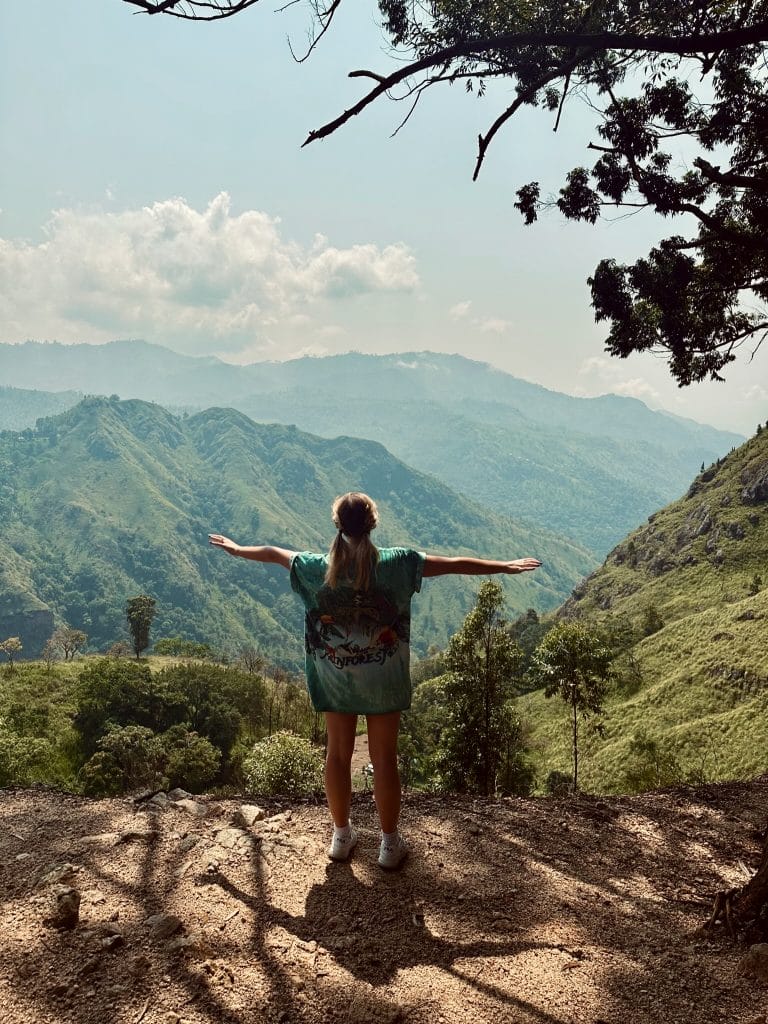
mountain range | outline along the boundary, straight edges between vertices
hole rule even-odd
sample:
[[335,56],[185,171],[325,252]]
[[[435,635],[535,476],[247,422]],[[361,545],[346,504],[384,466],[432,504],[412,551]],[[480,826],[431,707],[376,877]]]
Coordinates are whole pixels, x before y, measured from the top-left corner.
[[742,437],[650,409],[637,399],[610,395],[586,399],[559,394],[465,357],[430,352],[375,356],[356,354],[234,366],[211,357],[188,357],[136,340],[97,346],[31,342],[21,345],[0,345],[0,382],[18,388],[95,393],[148,400],[188,412],[222,404],[240,410],[255,421],[290,424],[325,437],[354,436],[378,441],[412,467],[437,476],[456,491],[518,521],[552,530],[591,550],[596,564],[623,535],[655,510],[680,496],[701,464],[708,464],[743,441]]
[[[244,643],[257,642],[272,661],[296,668],[302,660],[301,614],[282,569],[231,558],[207,545],[208,532],[224,532],[242,543],[275,543],[297,549],[326,550],[333,533],[329,511],[334,496],[352,488],[366,490],[378,500],[383,520],[375,538],[379,544],[508,558],[539,554],[546,565],[533,576],[510,577],[505,587],[512,610],[555,608],[591,566],[593,557],[584,549],[545,530],[526,527],[454,493],[446,485],[403,464],[378,443],[346,437],[330,440],[306,434],[291,426],[257,424],[233,409],[212,409],[193,415],[176,415],[147,402],[90,397],[60,415],[39,420],[35,429],[0,433],[0,511],[4,526],[0,542],[0,636],[21,635],[25,657],[38,655],[54,624],[65,622],[88,633],[91,649],[100,649],[125,636],[124,605],[127,598],[146,592],[158,601],[153,637],[181,635],[233,652]],[[453,579],[430,582],[416,603],[414,648],[423,652],[430,643],[444,644],[473,601],[477,581]]]

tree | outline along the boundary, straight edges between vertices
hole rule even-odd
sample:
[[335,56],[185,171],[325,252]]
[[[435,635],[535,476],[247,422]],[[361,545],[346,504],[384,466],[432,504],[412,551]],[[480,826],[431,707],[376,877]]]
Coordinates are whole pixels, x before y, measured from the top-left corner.
[[23,647],[22,643],[19,637],[10,637],[0,643],[0,652],[4,653],[8,660],[8,669],[9,673],[14,673],[14,658],[22,651]]
[[214,778],[220,767],[221,753],[209,740],[190,730],[184,725],[175,725],[166,731],[160,738],[165,757],[164,772],[170,786],[188,788],[195,792],[201,792]]
[[114,725],[99,741],[97,750],[80,771],[80,780],[87,795],[113,795],[146,786],[161,786],[166,781],[162,774],[164,755],[161,739],[148,727],[135,725],[120,726]]
[[56,660],[60,652],[58,646],[53,642],[53,638],[49,638],[44,645],[41,653],[41,657],[46,667],[46,672],[50,674],[53,662]]
[[239,649],[238,657],[238,661],[248,674],[260,674],[264,671],[266,664],[266,660],[257,647],[250,645],[245,645]]
[[63,626],[56,629],[52,635],[49,642],[56,648],[61,651],[65,661],[73,659],[75,654],[84,647],[88,639],[87,634],[82,631],[67,626]]
[[[489,80],[502,79],[514,85],[514,98],[479,138],[475,179],[497,134],[526,104],[551,112],[556,130],[570,97],[586,95],[599,118],[597,137],[587,147],[598,154],[592,167],[577,166],[569,172],[557,198],[542,199],[539,181],[521,185],[515,204],[528,225],[546,208],[556,207],[565,218],[595,223],[605,208],[648,209],[664,217],[685,217],[685,234],[673,233],[631,266],[603,258],[588,281],[596,320],[609,323],[606,351],[621,358],[644,350],[664,353],[672,376],[682,385],[710,377],[717,380],[745,341],[758,347],[768,331],[768,313],[759,305],[768,299],[768,100],[763,71],[768,39],[768,0],[711,4],[698,0],[627,0],[564,3],[560,0],[485,2],[466,0],[377,0],[383,28],[401,57],[393,73],[353,70],[349,76],[373,83],[359,101],[309,135],[305,144],[329,136],[384,95],[406,102],[405,124],[425,91],[441,84],[460,82],[483,97]],[[257,0],[124,0],[148,13],[205,21],[231,17],[254,5]],[[309,0],[317,26],[306,57],[331,25],[342,0],[331,0],[324,6]],[[699,154],[676,165],[674,148],[679,142]],[[702,99],[690,86],[698,72]]]
[[560,623],[550,631],[534,653],[532,671],[538,682],[545,687],[545,697],[559,695],[571,709],[573,792],[578,792],[578,768],[579,764],[578,729],[579,715],[583,719],[602,714],[607,682],[610,676],[612,653],[600,634],[579,623]]
[[640,625],[640,629],[644,637],[650,636],[662,629],[664,625],[663,619],[656,605],[651,603],[644,608]]
[[130,599],[126,602],[125,611],[130,632],[132,637],[133,647],[137,660],[140,658],[141,652],[148,648],[151,624],[155,615],[155,600],[147,595],[140,595]]
[[512,776],[511,763],[520,753],[520,725],[513,708],[513,700],[523,658],[520,648],[509,636],[506,621],[502,618],[503,592],[499,583],[488,581],[481,585],[475,605],[465,619],[461,629],[450,639],[445,656],[446,676],[443,690],[447,709],[447,722],[441,734],[437,754],[438,771],[449,789],[490,795],[495,792],[499,775]]

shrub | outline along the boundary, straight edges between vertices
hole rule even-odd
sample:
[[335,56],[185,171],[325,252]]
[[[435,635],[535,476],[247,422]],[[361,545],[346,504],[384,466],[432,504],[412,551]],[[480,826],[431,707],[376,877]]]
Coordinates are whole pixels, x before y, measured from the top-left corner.
[[638,793],[665,786],[673,785],[684,781],[685,774],[673,750],[641,729],[636,731],[630,743],[622,774],[622,784],[625,791]]
[[0,786],[20,785],[24,786],[39,779],[45,774],[51,755],[51,746],[46,740],[18,735],[0,718]]
[[199,792],[212,782],[220,768],[221,752],[210,741],[182,725],[175,725],[166,731],[160,738],[165,758],[164,772],[171,787],[179,787]]
[[563,797],[569,795],[573,789],[573,777],[570,773],[557,770],[551,770],[545,781],[545,790],[548,795],[556,797]]
[[250,754],[243,761],[243,772],[248,789],[266,796],[304,797],[319,791],[323,785],[323,762],[321,752],[306,739],[288,731],[281,731],[255,744]]
[[167,782],[162,773],[164,755],[161,740],[151,729],[142,726],[130,725],[124,727],[114,726],[99,742],[97,751],[82,768],[80,776],[84,792],[88,795],[115,795],[146,786],[162,786]]
[[513,758],[503,761],[496,778],[496,792],[501,795],[529,796],[534,788],[536,776],[535,769],[529,757],[522,752],[518,752]]

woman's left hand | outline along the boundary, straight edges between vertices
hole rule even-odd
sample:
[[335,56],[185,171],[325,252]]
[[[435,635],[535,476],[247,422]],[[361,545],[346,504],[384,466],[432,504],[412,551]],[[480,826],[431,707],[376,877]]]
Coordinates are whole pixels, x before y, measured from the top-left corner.
[[237,556],[241,550],[241,546],[232,540],[220,534],[209,534],[209,543],[214,546],[220,547],[230,555]]

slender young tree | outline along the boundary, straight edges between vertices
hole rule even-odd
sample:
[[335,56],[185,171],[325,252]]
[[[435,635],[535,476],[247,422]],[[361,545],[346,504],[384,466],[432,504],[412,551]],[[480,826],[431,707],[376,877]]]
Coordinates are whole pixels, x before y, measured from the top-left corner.
[[580,623],[560,623],[549,632],[534,653],[531,673],[544,688],[547,698],[558,694],[569,707],[571,712],[573,792],[578,792],[579,744],[579,718],[585,719],[602,714],[607,685],[611,672],[612,653],[600,635]]
[[155,615],[156,603],[154,599],[147,595],[140,595],[130,599],[126,603],[125,610],[135,655],[138,661],[142,652],[148,648],[151,625]]
[[505,758],[509,760],[518,752],[519,728],[512,704],[523,658],[520,648],[509,636],[506,622],[502,616],[503,592],[499,583],[487,581],[480,587],[475,606],[465,619],[461,629],[451,638],[445,657],[446,670],[445,696],[449,719],[439,741],[438,763],[441,775],[453,789],[490,795],[495,791],[498,772]]
[[17,655],[21,653],[23,646],[19,637],[10,637],[0,643],[0,653],[4,653],[8,660],[8,670],[11,675],[14,671],[14,660]]

